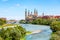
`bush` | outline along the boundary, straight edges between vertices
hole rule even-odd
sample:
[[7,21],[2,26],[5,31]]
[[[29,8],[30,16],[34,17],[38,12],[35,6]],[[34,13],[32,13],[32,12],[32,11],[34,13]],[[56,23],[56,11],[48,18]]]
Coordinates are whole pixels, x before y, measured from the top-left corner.
[[39,18],[39,19],[34,20],[33,19],[32,24],[37,24],[46,25],[50,25],[51,21],[51,20]]
[[3,27],[0,31],[0,39],[3,40],[19,40],[25,36],[26,32],[26,30],[20,26],[17,26],[13,28],[9,28],[5,29]]
[[53,32],[60,31],[60,21],[53,21],[50,26],[51,26],[51,28]]
[[60,40],[60,31],[55,31],[57,32],[53,32],[53,33],[50,40]]
[[54,33],[54,35],[53,33],[50,40],[60,40],[60,36]]
[[6,20],[4,20],[0,19],[0,25],[6,24]]

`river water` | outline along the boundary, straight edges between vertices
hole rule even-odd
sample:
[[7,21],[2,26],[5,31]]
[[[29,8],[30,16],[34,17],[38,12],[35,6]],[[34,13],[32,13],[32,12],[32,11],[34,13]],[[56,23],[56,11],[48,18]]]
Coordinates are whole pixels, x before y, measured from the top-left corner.
[[51,32],[50,26],[41,25],[37,25],[27,24],[21,24],[23,28],[24,28],[28,31],[33,31],[38,30],[42,30],[42,32],[34,34],[28,35],[26,36],[26,40],[49,40],[51,36],[52,30]]

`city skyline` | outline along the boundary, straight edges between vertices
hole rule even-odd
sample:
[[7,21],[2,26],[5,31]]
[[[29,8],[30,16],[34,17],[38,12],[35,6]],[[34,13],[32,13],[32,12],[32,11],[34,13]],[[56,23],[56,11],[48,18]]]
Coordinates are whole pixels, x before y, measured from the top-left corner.
[[37,10],[39,15],[42,15],[43,11],[45,15],[60,15],[60,0],[0,0],[0,17],[6,17],[8,19],[19,19],[17,20],[22,19],[26,18],[25,17],[25,9],[29,10],[33,12],[36,7]]

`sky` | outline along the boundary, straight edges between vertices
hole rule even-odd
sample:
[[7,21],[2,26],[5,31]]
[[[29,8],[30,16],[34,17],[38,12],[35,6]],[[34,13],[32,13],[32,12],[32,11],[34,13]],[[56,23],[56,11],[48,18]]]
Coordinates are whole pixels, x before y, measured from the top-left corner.
[[33,12],[35,8],[37,10],[39,15],[42,15],[43,11],[45,15],[60,15],[60,0],[0,0],[0,17],[5,17],[9,20],[10,19],[14,19],[18,20],[26,18],[25,17],[25,9],[29,10]]

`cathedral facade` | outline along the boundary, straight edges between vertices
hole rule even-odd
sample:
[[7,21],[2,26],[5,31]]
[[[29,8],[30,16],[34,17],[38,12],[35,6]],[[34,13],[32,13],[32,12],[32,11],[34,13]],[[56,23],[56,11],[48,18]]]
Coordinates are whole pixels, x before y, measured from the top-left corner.
[[27,22],[31,22],[37,18],[38,17],[38,13],[36,9],[34,9],[34,12],[30,12],[29,10],[25,9],[25,21]]

